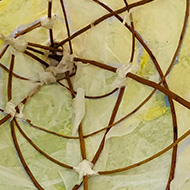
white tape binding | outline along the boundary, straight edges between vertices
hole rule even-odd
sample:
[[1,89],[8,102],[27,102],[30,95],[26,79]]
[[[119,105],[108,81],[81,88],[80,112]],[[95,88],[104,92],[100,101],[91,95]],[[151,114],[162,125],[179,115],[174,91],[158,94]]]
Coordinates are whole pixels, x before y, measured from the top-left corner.
[[40,20],[41,24],[41,26],[48,29],[53,29],[54,24],[55,20],[56,17],[54,15],[52,18],[44,17],[43,16]]
[[49,66],[45,71],[45,72],[40,73],[40,79],[41,83],[45,84],[49,84],[54,83],[57,81],[55,80],[59,78],[59,76],[63,75],[67,72],[72,73],[72,72],[74,68],[74,63],[73,59],[74,55],[70,55],[70,54],[65,52],[64,57],[63,55],[62,59],[57,66]]
[[117,77],[113,83],[113,86],[119,88],[126,86],[126,76],[129,71],[130,73],[132,69],[131,65],[132,67],[132,63],[128,63],[130,64],[126,66],[127,65],[122,65],[122,66],[118,68],[116,72],[118,76]]
[[17,117],[21,119],[26,120],[26,118],[23,114],[24,105],[25,104],[22,103],[18,104],[19,113],[16,114],[16,118]]
[[78,166],[73,168],[79,175],[79,179],[78,184],[80,184],[83,178],[83,176],[87,176],[86,175],[90,176],[95,175],[99,175],[97,171],[95,171],[91,168],[93,168],[93,163],[89,162],[88,160],[84,159]]
[[21,104],[18,104],[19,113],[18,114],[15,107],[17,107],[10,101],[9,101],[6,106],[5,110],[5,114],[6,113],[11,115],[11,120],[13,120],[15,116],[16,117],[17,117],[21,119],[25,119],[25,117],[22,112],[24,107],[24,104],[20,103]]
[[13,38],[7,37],[2,34],[0,34],[0,39],[2,39],[5,43],[10,45],[16,50],[20,52],[24,52],[26,49],[28,45],[28,43],[24,40],[22,36],[19,37],[15,39],[16,38]]
[[62,59],[58,65],[57,66],[57,71],[59,75],[59,71],[61,73],[68,72],[66,71],[72,72],[74,64],[73,57],[74,59],[74,55],[72,54],[70,54],[66,52],[65,53]]
[[52,72],[45,72],[47,71],[43,72],[39,74],[41,83],[44,84],[48,85],[49,84],[55,83],[56,81],[56,79]]
[[11,102],[7,102],[5,110],[5,114],[6,113],[11,115],[11,120],[13,120],[16,115],[17,111],[16,113],[15,105]]

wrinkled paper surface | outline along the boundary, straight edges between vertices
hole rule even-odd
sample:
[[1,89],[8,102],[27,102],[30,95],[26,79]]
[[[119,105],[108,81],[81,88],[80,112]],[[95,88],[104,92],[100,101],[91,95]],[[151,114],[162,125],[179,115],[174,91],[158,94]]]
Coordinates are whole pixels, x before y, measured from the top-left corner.
[[[112,128],[108,134],[103,152],[94,168],[96,171],[103,170],[109,170],[124,167],[148,158],[173,142],[172,118],[167,98],[161,93],[157,91],[154,95],[140,110],[124,121]],[[157,0],[146,5],[132,9],[135,28],[140,34],[153,52],[159,63],[163,72],[167,70],[179,40],[185,12],[185,0]],[[92,28],[72,41],[75,55],[88,59],[94,60],[118,67],[122,64],[128,65],[130,56],[132,40],[132,35],[118,20],[112,17]],[[71,136],[73,129],[73,112],[72,107],[73,101],[69,91],[57,84],[45,85],[24,107],[23,113],[26,118],[30,119],[33,124],[52,131]],[[112,175],[98,176],[89,177],[89,190],[95,190],[122,190],[165,190],[169,174],[172,150],[157,158],[139,167]],[[65,169],[49,161],[32,147],[16,129],[19,145],[29,167],[42,186],[48,190],[71,190],[78,180],[78,174],[73,170]],[[24,170],[17,156],[11,136],[10,123],[6,122],[0,128],[0,190],[29,190],[36,189]],[[7,36],[11,35],[14,31],[22,29],[47,14],[47,1],[41,0],[24,1],[26,0],[2,0],[0,4],[0,31]],[[80,149],[78,140],[70,140],[58,137],[33,128],[21,119],[17,120],[29,138],[44,151],[56,159],[72,166],[77,167],[81,161]],[[113,90],[113,83],[118,75],[90,65],[77,62],[77,74],[71,79],[75,90],[82,87],[86,95],[93,96],[102,95]],[[189,100],[190,78],[190,26],[188,26],[184,42],[178,58],[167,80],[170,89],[181,96]],[[118,92],[110,96],[99,100],[85,100],[85,112],[82,122],[84,134],[88,134],[107,126],[117,98]],[[69,19],[71,34],[90,23],[93,23],[95,19],[108,12],[90,0],[64,0]],[[115,122],[135,109],[153,90],[130,79],[127,84]],[[179,145],[175,179],[171,185],[171,190],[186,190],[190,188],[190,176],[189,172],[190,160],[190,142],[188,139]],[[39,80],[39,75],[44,70],[39,63],[20,52],[16,52],[14,72],[22,76],[35,80]],[[159,76],[150,58],[138,41],[135,41],[136,46],[134,62],[139,68],[138,74],[143,77],[158,82]],[[16,106],[35,86],[35,83],[18,79],[13,77],[13,101]],[[57,41],[65,39],[67,35],[59,1],[53,0],[53,10],[58,16],[54,23],[54,34]],[[190,111],[175,102],[177,116],[179,137],[189,129]],[[48,38],[48,31],[44,28],[39,28],[23,36],[26,41],[40,43],[46,45]],[[97,149],[104,133],[102,132],[85,140],[87,155],[87,159],[91,161]],[[6,96],[8,74],[0,68],[0,108],[5,109],[8,100]],[[109,0],[101,0],[115,10],[124,6],[123,1]],[[9,48],[0,62],[8,68],[10,64],[11,51]],[[3,41],[0,40],[0,49],[4,46]],[[0,119],[4,117],[4,113],[0,113]],[[130,0],[129,3],[136,2],[135,0]],[[123,19],[127,13],[122,13]]]

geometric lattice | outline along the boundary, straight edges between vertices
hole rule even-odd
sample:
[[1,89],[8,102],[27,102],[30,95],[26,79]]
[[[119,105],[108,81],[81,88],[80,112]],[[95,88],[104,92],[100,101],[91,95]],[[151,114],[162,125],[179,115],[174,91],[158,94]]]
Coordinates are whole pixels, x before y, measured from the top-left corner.
[[[90,23],[84,23],[84,27],[80,27],[78,20],[82,23],[83,13],[80,9],[80,2],[65,2],[61,0],[49,1],[45,2],[47,8],[46,13],[38,14],[44,16],[33,21],[29,24],[18,27],[12,34],[2,34],[3,47],[0,55],[1,81],[1,118],[0,122],[2,139],[6,143],[6,136],[11,134],[12,140],[9,148],[2,142],[2,155],[1,167],[2,183],[0,189],[8,189],[13,188],[11,183],[12,179],[15,189],[31,189],[35,187],[39,189],[105,189],[153,189],[169,189],[175,173],[177,153],[177,145],[190,134],[190,130],[185,131],[179,138],[176,111],[176,106],[181,106],[186,109],[190,109],[190,102],[182,95],[170,90],[167,78],[178,60],[188,23],[189,11],[189,0],[184,1],[185,8],[183,21],[176,47],[169,64],[161,66],[154,53],[136,28],[135,10],[140,11],[142,7],[151,6],[154,0],[145,0],[129,3],[125,0],[119,2],[124,6],[114,10],[108,5],[102,1],[96,0],[81,1],[85,6],[84,10],[93,4],[96,17],[89,16]],[[24,170],[32,181],[33,185],[13,176],[20,172],[18,160],[19,159]],[[162,184],[154,175],[164,175]],[[5,176],[10,174],[11,180],[7,184]],[[145,173],[145,181],[142,180],[142,173]],[[10,160],[17,154],[18,158]],[[146,173],[148,169],[155,172]],[[152,177],[153,182],[147,181]],[[71,6],[75,11],[71,12]],[[52,13],[53,6],[55,14]],[[138,186],[139,180],[142,184]],[[72,20],[76,16],[76,21]],[[80,14],[76,15],[77,10]],[[6,126],[10,125],[10,129]]]

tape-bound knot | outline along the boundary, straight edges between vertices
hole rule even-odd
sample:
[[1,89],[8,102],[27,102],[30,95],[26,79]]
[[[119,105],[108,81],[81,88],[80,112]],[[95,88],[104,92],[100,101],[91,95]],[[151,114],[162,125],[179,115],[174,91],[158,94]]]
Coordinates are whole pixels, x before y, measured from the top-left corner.
[[40,20],[42,28],[43,27],[47,29],[53,29],[53,27],[55,22],[56,16],[55,14],[52,18],[46,17],[42,17]]
[[98,172],[92,169],[94,165],[92,165],[94,164],[88,161],[89,160],[84,159],[78,166],[73,168],[79,175],[79,180],[77,184],[80,184],[83,178],[83,176],[88,176],[86,175],[90,176],[95,175],[99,175]]
[[46,70],[46,72],[51,72],[55,77],[57,75],[58,71],[57,72],[57,67],[55,66],[49,66]]
[[8,102],[7,102],[5,110],[5,114],[6,113],[11,115],[11,120],[13,120],[16,115],[17,111],[16,112],[15,105],[10,101]]
[[65,73],[68,72],[70,74],[74,73],[75,69],[74,64],[73,58],[74,60],[74,55],[70,55],[69,53],[65,53],[60,62],[56,66],[52,65],[48,67],[45,71],[45,72],[40,73],[40,79],[41,83],[45,84],[49,84],[57,82],[56,81],[65,77]]
[[74,68],[74,63],[73,58],[74,60],[74,55],[72,54],[67,53],[69,52],[65,52],[64,56],[63,56],[61,61],[60,62],[57,66],[57,68],[58,72],[63,73],[67,72],[68,71],[69,73],[73,73],[72,72]]
[[18,105],[19,113],[16,113],[16,117],[22,119],[26,120],[26,118],[23,114],[24,104],[23,103],[19,103]]
[[16,38],[13,38],[7,37],[2,34],[0,34],[0,39],[2,39],[5,43],[10,45],[16,50],[20,52],[24,52],[26,49],[28,45],[28,42],[25,41],[22,36],[19,37],[15,39]]
[[58,80],[65,77],[65,73],[68,72],[69,72],[69,74],[75,73],[74,72],[75,70],[73,58],[74,58],[74,56],[67,53],[65,53],[63,57],[62,56],[62,60],[58,63],[59,64],[55,66],[51,66],[46,69],[46,71],[51,72]]
[[19,113],[17,113],[16,108],[16,106],[10,101],[8,102],[7,102],[5,110],[5,114],[6,113],[11,115],[11,120],[12,120],[16,117],[20,118],[21,119],[25,119],[25,117],[22,112],[24,107],[24,104],[20,103],[21,104],[18,104]]
[[116,72],[118,76],[117,77],[113,83],[113,86],[119,88],[126,86],[126,79],[127,81],[126,77],[127,73],[132,71],[132,67],[130,66],[132,66],[132,62],[130,62],[129,65],[125,66],[127,65],[122,65],[122,66],[118,68]]
[[6,36],[2,33],[0,33],[0,39],[6,43],[6,44],[10,44],[10,43],[12,39],[12,38]]
[[20,52],[24,52],[26,49],[28,45],[28,42],[27,42],[21,37],[14,39],[13,40],[12,44],[9,44],[13,46],[13,48]]
[[126,22],[130,24],[132,23],[130,22],[133,22],[131,11],[131,8],[128,12],[127,10],[124,17],[122,24],[123,23],[124,26]]
[[43,72],[39,74],[40,80],[40,82],[44,85],[45,84],[46,85],[51,84],[56,82],[56,79],[53,73],[48,71],[49,72],[44,71],[46,72]]

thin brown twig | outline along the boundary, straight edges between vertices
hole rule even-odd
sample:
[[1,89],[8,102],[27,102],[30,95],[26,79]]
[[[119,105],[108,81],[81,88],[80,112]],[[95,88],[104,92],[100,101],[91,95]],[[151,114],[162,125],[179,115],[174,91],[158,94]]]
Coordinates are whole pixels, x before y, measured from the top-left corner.
[[83,133],[82,124],[80,124],[79,127],[78,131],[80,144],[81,149],[81,153],[83,161],[85,158],[86,160],[86,154],[85,143]]
[[[187,21],[189,16],[189,9],[187,8],[186,11],[183,28],[181,34],[179,43],[171,63],[165,75],[165,78],[171,69],[174,63],[180,49],[183,39],[185,33],[185,29],[187,25]],[[176,160],[177,151],[177,147],[174,147],[172,155],[172,160],[170,174],[167,186],[166,190],[167,189],[169,190],[170,183],[174,176]],[[171,109],[173,125],[173,127],[174,141],[177,137],[177,122],[173,102],[169,97],[169,102]],[[140,43],[141,43],[148,53],[152,59],[152,60],[156,62],[156,60],[152,53],[149,49],[147,45],[143,42],[142,38],[134,31],[137,34],[135,34]],[[110,12],[114,12],[108,6],[97,0],[92,0],[94,1]],[[123,22],[123,20],[119,15],[115,15],[116,18],[121,22]],[[132,33],[133,31],[133,30],[126,22],[125,25]],[[190,7],[189,6],[189,2],[187,2],[186,7]],[[166,86],[168,85],[166,84],[165,84]]]
[[[37,81],[35,81],[31,79],[24,77],[21,76],[16,74],[17,73],[12,72],[12,75],[16,78],[23,80],[35,82],[39,82]],[[4,65],[0,63],[0,67],[5,71],[9,73],[10,70],[5,66]]]
[[25,49],[24,54],[25,54],[37,61],[43,65],[43,66],[47,67],[50,65],[35,55],[30,52],[26,50]]
[[99,171],[98,173],[101,175],[106,175],[120,172],[128,170],[139,166],[149,162],[160,156],[168,151],[173,148],[183,140],[190,135],[190,130],[189,130],[180,137],[173,143],[168,146],[159,152],[148,158],[144,160],[133,164],[126,167],[116,169],[107,171]]
[[[175,52],[170,65],[167,70],[165,74],[165,76],[167,76],[171,70],[179,53],[185,34],[186,28],[188,23],[189,13],[189,0],[186,0],[186,8],[185,17],[182,30],[178,44],[178,45]],[[172,156],[171,167],[169,176],[167,185],[166,190],[170,190],[170,186],[171,182],[174,178],[175,172],[176,163],[177,155],[177,144],[173,149]],[[171,109],[173,109],[172,113],[173,125],[173,139],[174,143],[176,141],[178,137],[178,133],[177,122],[176,115],[173,103],[173,102],[169,97],[169,102],[171,106]]]
[[[70,36],[70,38],[65,39],[56,45],[56,47],[62,46],[63,45],[70,40],[71,40],[83,33],[90,29],[92,26],[93,23],[93,27],[94,26],[95,26],[107,19],[114,16],[122,13],[126,11],[127,10],[126,6],[110,13],[106,14],[103,16],[94,21],[92,24],[90,24],[84,27],[78,31],[74,33]],[[137,7],[141,5],[144,5],[150,2],[154,1],[156,0],[142,0],[134,3],[132,3],[128,6],[128,10],[133,9],[131,8]]]
[[102,63],[92,60],[85,59],[77,57],[74,57],[73,61],[74,60],[76,62],[81,62],[85,64],[90,64],[103,69],[110,71],[115,73],[117,70],[117,68],[109,65],[107,65],[103,63]]
[[10,119],[11,117],[10,113],[9,115],[8,113],[7,115],[3,117],[0,121],[0,126]]
[[10,45],[6,45],[3,49],[0,54],[0,60],[6,52],[9,46]]
[[130,13],[130,11],[128,7],[129,7],[128,2],[127,4],[127,0],[124,0],[124,2],[126,6],[127,10],[129,14],[131,27],[132,29],[132,46],[131,53],[130,62],[132,63],[134,58],[135,48],[135,31],[134,26],[132,13]]
[[12,97],[12,81],[13,71],[15,59],[15,54],[14,56],[12,53],[10,66],[8,80],[7,91],[7,95],[8,101],[11,101]]
[[[14,38],[16,38],[29,32],[41,26],[41,22],[38,22],[28,27],[22,31],[17,33],[18,34],[15,34]],[[7,50],[9,46],[9,44],[7,44],[3,49],[1,53],[0,54],[0,59],[1,59]]]
[[132,79],[140,83],[148,86],[158,90],[165,94],[167,96],[173,99],[185,107],[189,109],[190,109],[190,102],[189,102],[181,97],[175,93],[160,85],[154,82],[143,78],[131,73],[129,73],[125,76]]
[[69,74],[69,72],[66,72],[66,79],[69,86],[69,90],[71,93],[72,98],[75,98],[75,95],[73,87]]
[[[93,96],[85,95],[85,98],[88,99],[99,99],[107,97],[113,94],[118,91],[118,88],[116,88],[111,91],[105,94],[97,96]],[[58,82],[58,83],[69,91],[71,92],[69,88],[65,85],[63,84],[59,81]],[[73,91],[76,96],[77,93],[74,89]]]
[[53,131],[48,130],[41,127],[39,127],[31,123],[31,121],[27,119],[26,121],[30,126],[34,128],[45,132],[50,134],[65,138],[70,139],[79,139],[79,137],[69,136],[58,133],[57,133]]
[[38,182],[32,173],[27,164],[23,156],[18,143],[16,134],[15,132],[14,121],[11,121],[11,131],[12,137],[14,144],[15,147],[20,160],[25,170],[35,186],[40,190],[44,190],[44,189]]
[[[61,62],[62,56],[61,55],[53,54],[49,54],[48,57],[55,60],[59,62],[60,60]],[[37,53],[41,55],[45,55],[45,53],[44,52],[31,47],[27,47],[27,49],[33,52]]]
[[[86,160],[86,151],[84,138],[83,133],[82,125],[80,122],[79,126],[78,131],[80,146],[80,148],[83,161],[85,158]],[[69,76],[69,72],[66,72],[66,77],[70,90],[72,97],[73,98],[75,98],[75,96],[72,83]],[[83,176],[84,190],[88,190],[88,176],[86,175],[87,176]]]
[[[78,134],[79,132],[79,137],[81,153],[83,160],[86,159],[86,155],[85,144],[83,134],[82,128],[82,124],[79,125]],[[69,40],[70,54],[73,54],[72,44],[70,38],[70,31],[69,27],[66,13],[63,0],[60,0],[61,5],[65,21],[66,25],[67,33]],[[75,96],[75,94],[73,88],[72,83],[70,79],[69,72],[66,72],[66,77],[69,87],[69,88],[73,99]],[[84,190],[88,190],[88,177],[86,176],[83,177],[84,186]]]
[[59,48],[54,49],[56,48],[55,47],[51,47],[39,44],[32,42],[28,42],[28,45],[31,46],[43,49],[51,51],[63,52],[63,50]]
[[37,53],[41,55],[45,55],[45,53],[41,51],[34,48],[28,46],[27,49],[33,52]]
[[65,23],[66,25],[67,35],[69,40],[67,41],[69,41],[70,53],[71,54],[73,54],[73,50],[72,45],[70,38],[70,30],[69,26],[66,12],[63,0],[60,0],[61,5],[63,14],[64,16]]
[[29,32],[30,32],[35,29],[41,26],[41,22],[39,21],[37,22],[32,25],[21,31],[16,34],[15,33],[15,38],[16,38]]
[[[122,99],[125,89],[123,86],[120,90],[118,97],[113,110],[112,113],[109,123],[109,125],[113,124],[114,121],[118,111],[120,104],[122,100]],[[94,165],[97,161],[104,147],[105,141],[106,136],[110,129],[109,127],[107,130],[106,128],[106,131],[102,140],[97,151],[94,156],[92,160],[92,162]]]
[[[112,124],[114,122],[117,112],[119,108],[120,102],[121,104],[122,97],[124,93],[125,88],[123,86],[120,90],[118,97],[113,110],[112,113],[109,123],[110,124]],[[97,151],[96,152],[91,162],[94,164],[96,164],[97,161],[104,147],[105,141],[106,136],[110,129],[109,127],[104,134],[104,135],[101,142],[100,143],[100,144]],[[76,189],[77,190],[85,181],[83,180],[80,185],[75,185],[73,189],[72,190]]]
[[21,128],[19,124],[15,118],[14,122],[15,121],[17,127],[22,135],[33,147],[34,148],[44,156],[48,159],[55,163],[55,164],[59,165],[68,169],[73,169],[73,167],[63,163],[57,160],[50,156],[42,150],[28,137]]
[[[49,1],[48,4],[48,18],[50,18],[51,20],[52,16],[52,1]],[[49,33],[51,45],[51,47],[54,47],[53,32],[53,30],[51,29],[49,29]]]
[[[118,91],[118,88],[115,88],[115,89],[105,94],[97,96],[91,96],[85,95],[85,98],[88,99],[99,99],[107,97],[113,94]],[[74,92],[76,93],[75,90]]]
[[[21,103],[25,105],[40,89],[41,87],[41,85],[37,85],[32,91],[32,93],[31,93],[20,102]],[[12,115],[8,114],[0,120],[0,126],[4,123],[9,119],[12,117],[10,116]],[[19,111],[19,107],[18,104],[15,108],[18,113]]]
[[48,50],[54,52],[63,52],[63,50],[59,48],[51,47],[47,46],[32,42],[28,42],[28,46],[30,46],[40,48],[46,50]]
[[143,102],[140,103],[136,108],[126,115],[117,121],[110,125],[109,125],[106,127],[96,131],[83,136],[86,138],[87,138],[94,135],[99,133],[109,128],[111,128],[115,126],[116,128],[117,126],[115,125],[117,125],[125,120],[129,117],[136,113],[146,102],[148,102],[152,96],[156,91],[156,89],[154,89],[151,94],[148,94],[150,95],[146,97]]

